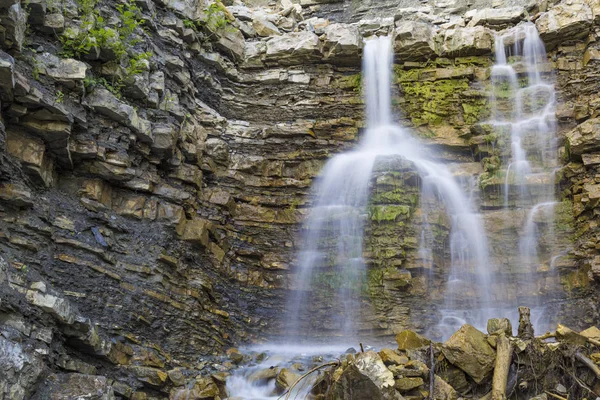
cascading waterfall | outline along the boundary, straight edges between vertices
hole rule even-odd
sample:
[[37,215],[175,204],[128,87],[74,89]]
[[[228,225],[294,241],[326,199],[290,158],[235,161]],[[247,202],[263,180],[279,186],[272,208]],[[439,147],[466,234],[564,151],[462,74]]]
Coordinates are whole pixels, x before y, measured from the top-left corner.
[[[556,147],[555,89],[544,69],[548,64],[544,45],[533,23],[525,23],[496,36],[495,45],[496,60],[491,76],[493,91],[491,124],[500,135],[505,135],[510,142],[510,152],[503,157],[506,170],[504,181],[504,210],[522,210],[525,214],[524,223],[519,233],[518,256],[513,258],[513,265],[509,265],[511,271],[519,274],[517,292],[523,295],[515,300],[521,305],[538,308],[537,313],[542,313],[540,301],[526,298],[540,298],[524,289],[526,285],[530,288],[535,287],[534,273],[541,264],[553,265],[553,249],[545,249],[543,256],[539,251],[541,234],[539,226],[547,227],[546,237],[553,237],[552,225],[556,203],[554,172],[558,164]],[[543,319],[538,315],[538,329],[544,326]]]
[[[450,221],[449,251],[450,257],[448,268],[450,272],[444,312],[452,313],[457,311],[470,322],[480,326],[484,323],[481,311],[489,304],[488,289],[490,285],[488,247],[482,223],[471,202],[446,166],[431,161],[424,152],[425,147],[392,121],[391,100],[392,47],[390,38],[382,37],[368,41],[365,45],[363,67],[367,114],[367,129],[358,147],[353,151],[333,157],[326,165],[315,188],[315,203],[304,229],[304,249],[300,254],[299,272],[294,294],[289,303],[288,337],[312,337],[310,322],[317,315],[314,310],[323,309],[323,293],[316,293],[322,282],[330,289],[327,310],[330,314],[321,317],[329,319],[335,334],[351,339],[357,332],[355,316],[365,275],[365,266],[362,257],[363,226],[373,166],[378,157],[399,156],[411,161],[421,175],[424,218],[442,207]],[[421,254],[431,261],[431,244],[427,243],[433,235],[429,223],[423,223]],[[457,330],[463,318],[443,319],[440,325],[444,331]],[[426,204],[436,204],[430,208]]]

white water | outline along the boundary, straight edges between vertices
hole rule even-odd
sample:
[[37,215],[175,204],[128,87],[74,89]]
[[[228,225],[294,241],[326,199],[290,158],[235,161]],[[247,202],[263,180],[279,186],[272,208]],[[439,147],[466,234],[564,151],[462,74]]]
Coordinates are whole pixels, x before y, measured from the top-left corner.
[[[341,277],[342,281],[330,302],[332,333],[351,339],[358,334],[354,319],[360,298],[359,289],[364,281],[365,267],[362,257],[363,220],[365,215],[373,166],[377,157],[392,156],[402,157],[412,162],[422,178],[422,205],[426,222],[429,213],[444,208],[451,225],[448,250],[450,257],[447,267],[450,272],[445,308],[451,310],[458,308],[472,310],[475,318],[489,301],[488,246],[480,216],[474,212],[474,207],[446,166],[434,162],[423,152],[424,146],[401,127],[392,122],[391,105],[391,89],[392,51],[390,38],[383,37],[368,41],[365,46],[363,65],[368,127],[356,150],[335,156],[327,163],[315,188],[315,202],[304,228],[305,247],[301,253],[298,278],[294,286],[298,289],[289,302],[290,317],[287,326],[291,328],[288,336],[311,338],[311,310],[320,308],[322,300],[315,295],[315,281],[329,271],[332,275],[324,275],[330,279]],[[424,223],[420,246],[423,259],[431,260],[431,229],[429,223]],[[450,321],[442,321],[443,330],[455,330],[459,327]],[[485,320],[478,317],[476,325],[485,326]]]
[[[504,179],[504,209],[523,209],[527,216],[523,222],[515,249],[517,256],[512,258],[514,265],[508,266],[510,270],[521,274],[522,278],[518,280],[517,294],[522,298],[540,298],[539,293],[526,292],[525,287],[535,287],[535,270],[542,264],[553,266],[556,249],[546,249],[540,253],[542,235],[546,235],[546,243],[554,243],[552,225],[556,203],[554,174],[558,163],[557,156],[555,107],[556,101],[554,87],[550,77],[543,72],[548,63],[544,46],[533,23],[525,23],[496,36],[495,45],[495,62],[491,76],[493,86],[492,119],[491,123],[500,133],[509,131],[510,152],[504,161],[506,172]],[[526,305],[544,315],[544,307],[539,300],[521,300],[521,304],[511,304],[510,309],[520,305]],[[548,328],[548,318],[538,318],[536,330]]]

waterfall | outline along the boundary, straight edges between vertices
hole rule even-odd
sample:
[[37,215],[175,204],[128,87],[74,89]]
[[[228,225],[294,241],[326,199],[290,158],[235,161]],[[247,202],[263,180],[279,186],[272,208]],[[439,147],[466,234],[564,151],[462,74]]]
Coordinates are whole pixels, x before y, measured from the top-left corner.
[[[467,320],[480,326],[485,323],[482,311],[489,303],[488,289],[490,285],[488,247],[481,219],[474,211],[473,204],[445,165],[433,162],[427,155],[422,144],[401,127],[393,123],[391,110],[392,46],[390,37],[381,37],[365,42],[363,70],[367,117],[367,128],[359,144],[355,150],[335,156],[325,166],[314,188],[314,205],[303,229],[303,248],[299,255],[299,271],[293,286],[294,293],[289,302],[288,337],[312,338],[317,334],[311,330],[311,322],[316,318],[327,319],[333,336],[342,336],[347,340],[357,336],[356,311],[360,308],[361,290],[365,282],[366,268],[362,257],[364,225],[373,166],[378,157],[402,157],[412,162],[421,177],[423,214],[426,222],[429,213],[443,207],[450,222],[448,263],[449,277],[444,312],[465,315]],[[424,222],[420,253],[431,260],[431,225]],[[460,325],[456,318],[442,320],[440,325],[444,331],[456,330]]]
[[[556,203],[554,172],[558,166],[555,109],[555,90],[549,73],[543,71],[550,71],[544,45],[533,23],[524,23],[497,35],[495,41],[495,63],[491,71],[492,91],[492,119],[490,123],[499,137],[506,138],[510,144],[503,155],[506,172],[504,178],[504,210],[522,211],[524,216],[515,250],[517,254],[506,267],[513,273],[518,274],[517,297],[509,306],[524,305],[537,309],[538,314],[543,312],[539,294],[530,292],[535,286],[535,270],[544,264],[552,267],[556,249],[545,249],[543,255],[538,249],[542,247],[541,238],[545,234],[547,243],[554,244],[554,234],[552,227]],[[538,329],[547,322],[538,315]],[[543,226],[547,232],[540,232]]]

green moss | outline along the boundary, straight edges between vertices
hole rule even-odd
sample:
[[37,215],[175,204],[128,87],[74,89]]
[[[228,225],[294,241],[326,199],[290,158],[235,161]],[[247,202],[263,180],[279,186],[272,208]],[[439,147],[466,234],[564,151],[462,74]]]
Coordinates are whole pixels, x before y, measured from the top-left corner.
[[472,56],[468,57],[456,57],[454,60],[456,65],[467,65],[487,67],[492,65],[492,61],[489,57],[483,56]]
[[409,206],[403,205],[374,205],[370,207],[370,220],[378,222],[389,221],[405,220],[410,217],[411,209]]
[[464,123],[468,124],[473,124],[483,120],[490,116],[491,110],[489,102],[483,99],[471,99],[467,102],[462,103]]
[[415,205],[417,200],[417,194],[412,194],[406,193],[405,189],[399,188],[392,189],[394,190],[380,192],[373,194],[371,198],[371,202],[375,204],[389,203],[396,204]]
[[418,126],[427,124],[431,126],[437,126],[442,124],[446,118],[456,113],[456,108],[460,98],[460,93],[468,89],[468,79],[464,78],[460,79],[444,79],[433,81],[400,81],[401,86],[409,103],[408,112],[413,123]]

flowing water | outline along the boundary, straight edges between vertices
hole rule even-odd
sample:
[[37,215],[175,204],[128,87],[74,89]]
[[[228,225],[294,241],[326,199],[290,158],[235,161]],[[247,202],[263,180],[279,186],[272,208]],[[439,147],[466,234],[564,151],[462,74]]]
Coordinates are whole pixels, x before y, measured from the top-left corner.
[[[499,284],[490,273],[492,269],[486,233],[474,199],[478,184],[474,180],[458,181],[445,165],[434,162],[426,147],[393,121],[391,110],[392,44],[389,37],[380,37],[365,42],[363,62],[363,79],[366,102],[367,127],[356,149],[331,158],[315,181],[311,211],[303,228],[303,246],[298,255],[297,273],[287,308],[287,344],[272,345],[269,350],[270,358],[237,370],[227,382],[229,395],[243,399],[277,399],[274,379],[255,380],[251,377],[270,366],[288,367],[312,354],[341,354],[341,347],[334,349],[333,342],[359,343],[360,332],[355,311],[361,307],[366,270],[363,254],[363,236],[374,166],[378,158],[395,157],[410,161],[421,178],[421,204],[422,216],[418,259],[428,271],[438,267],[449,271],[440,320],[429,332],[435,337],[445,339],[466,322],[484,330],[488,318],[504,316],[516,319],[516,304],[491,297],[492,286]],[[546,62],[544,49],[533,24],[526,24],[496,37],[496,63],[492,69],[492,82],[494,89],[492,126],[506,133],[511,149],[506,157],[505,208],[521,207],[528,211],[517,242],[518,262],[528,266],[539,264],[539,222],[551,219],[555,204],[553,173],[556,163],[553,85],[545,80],[539,66]],[[440,216],[440,209],[450,223],[446,253],[435,258],[433,244],[435,233],[430,223]],[[539,304],[527,304],[532,307],[533,324],[544,324],[544,311]],[[293,394],[305,398],[309,385]],[[324,347],[315,347],[316,337],[324,337]],[[323,336],[323,325],[329,326],[329,331]],[[553,264],[559,255],[555,255],[548,263]]]
[[[495,45],[495,64],[492,69],[492,125],[501,138],[510,143],[504,156],[506,171],[504,178],[504,210],[521,210],[525,215],[515,250],[517,255],[507,267],[510,271],[519,274],[517,292],[524,295],[517,301],[508,302],[511,308],[521,305],[537,308],[539,313],[543,314],[543,306],[539,293],[530,293],[536,286],[534,279],[536,270],[541,265],[553,265],[557,250],[551,247],[555,240],[552,228],[556,203],[554,173],[558,165],[555,110],[555,93],[544,45],[533,23],[524,23],[496,36]],[[537,326],[537,330],[547,328],[549,320],[541,318]],[[542,241],[551,246],[540,251],[544,246]]]

